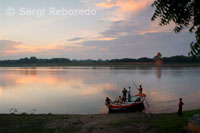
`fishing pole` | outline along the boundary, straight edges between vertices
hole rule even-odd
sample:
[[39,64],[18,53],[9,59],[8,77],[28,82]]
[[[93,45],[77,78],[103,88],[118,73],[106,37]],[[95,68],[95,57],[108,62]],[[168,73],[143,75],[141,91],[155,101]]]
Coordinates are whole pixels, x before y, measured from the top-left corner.
[[133,83],[137,89],[138,89],[138,88],[134,81],[133,82]]

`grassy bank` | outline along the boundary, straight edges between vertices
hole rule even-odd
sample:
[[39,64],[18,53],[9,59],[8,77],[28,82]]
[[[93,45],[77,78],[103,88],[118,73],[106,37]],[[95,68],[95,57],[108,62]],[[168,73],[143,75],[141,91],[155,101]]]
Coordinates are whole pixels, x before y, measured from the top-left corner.
[[189,111],[185,111],[182,117],[177,117],[176,113],[166,114],[147,114],[138,112],[132,113],[109,114],[83,115],[50,115],[52,114],[46,115],[29,115],[23,114],[19,115],[9,114],[0,114],[0,133],[12,132],[27,133],[27,132],[32,133],[48,132],[49,133],[59,132],[63,133],[70,132],[98,132],[102,133],[107,132],[115,132],[113,133],[127,132],[180,132],[184,130],[184,126],[186,126],[188,122],[189,117],[197,113],[200,113],[200,110],[193,110]]

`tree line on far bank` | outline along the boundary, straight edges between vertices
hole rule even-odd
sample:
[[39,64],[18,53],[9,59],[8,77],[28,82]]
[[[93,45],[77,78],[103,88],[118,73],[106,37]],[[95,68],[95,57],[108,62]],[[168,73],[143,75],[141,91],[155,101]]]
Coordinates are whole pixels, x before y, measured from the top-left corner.
[[[0,60],[0,66],[4,66],[27,65],[59,65],[80,64],[86,64],[99,63],[103,64],[103,63],[107,64],[112,63],[151,63],[155,62],[155,56],[154,58],[150,58],[144,57],[136,59],[132,58],[113,59],[109,60],[100,60],[102,59],[94,60],[90,59],[82,60],[77,60],[75,59],[71,60],[67,58],[59,58],[45,59],[41,59],[34,57],[27,58],[26,56],[26,58],[22,58],[18,60]],[[164,57],[162,59],[164,64],[173,63],[200,63],[200,57],[194,59],[194,58],[187,56],[186,56],[180,55],[182,56],[178,56]]]

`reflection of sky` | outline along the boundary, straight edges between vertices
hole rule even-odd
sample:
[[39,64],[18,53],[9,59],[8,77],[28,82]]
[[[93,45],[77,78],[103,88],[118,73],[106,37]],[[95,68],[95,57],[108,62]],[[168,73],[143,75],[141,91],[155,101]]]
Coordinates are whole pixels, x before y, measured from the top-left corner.
[[82,67],[72,67],[46,68],[40,67],[42,68],[0,68],[0,112],[4,113],[8,112],[10,108],[17,108],[21,112],[25,112],[29,113],[35,108],[39,114],[40,113],[101,113],[106,111],[104,104],[104,100],[106,96],[108,96],[113,99],[119,96],[123,87],[131,86],[133,95],[134,94],[138,93],[132,82],[134,81],[137,85],[142,84],[144,88],[144,92],[147,93],[147,99],[150,106],[146,111],[157,112],[172,112],[177,110],[178,97],[182,97],[185,104],[183,109],[189,109],[200,108],[199,104],[200,100],[199,96],[200,92],[199,85],[200,87],[199,79],[200,81],[199,68],[156,68],[152,67],[146,68],[128,68],[130,69],[122,68],[109,68],[105,67],[100,69],[95,69],[88,67],[80,68]]

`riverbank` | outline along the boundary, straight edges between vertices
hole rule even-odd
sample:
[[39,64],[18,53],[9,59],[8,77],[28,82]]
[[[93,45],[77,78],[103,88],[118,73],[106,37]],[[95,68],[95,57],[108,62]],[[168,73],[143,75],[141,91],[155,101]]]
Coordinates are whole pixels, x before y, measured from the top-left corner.
[[184,111],[182,117],[178,117],[176,113],[164,114],[148,114],[139,112],[129,113],[106,114],[84,115],[57,115],[51,114],[31,115],[23,114],[19,115],[11,114],[0,114],[0,133],[9,132],[20,132],[24,133],[28,132],[35,133],[43,132],[54,133],[79,132],[85,133],[88,132],[93,132],[102,133],[107,132],[111,133],[132,132],[180,132],[184,130],[184,126],[186,126],[190,117],[195,114],[200,112],[200,110],[193,110],[189,111]]
[[71,63],[67,64],[25,64],[15,65],[17,64],[9,65],[4,65],[0,64],[0,68],[8,67],[12,68],[13,67],[31,68],[50,67],[91,67],[96,68],[105,67],[109,67],[114,69],[117,68],[139,68],[144,67],[148,68],[152,67],[161,68],[161,67],[163,68],[167,67],[171,68],[178,67],[200,67],[200,63],[168,63],[160,65],[145,63]]

